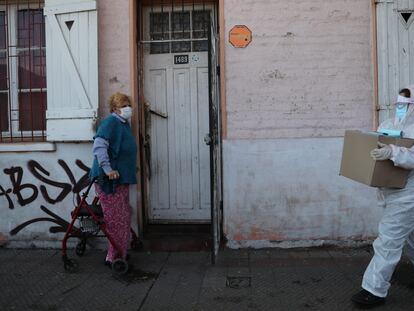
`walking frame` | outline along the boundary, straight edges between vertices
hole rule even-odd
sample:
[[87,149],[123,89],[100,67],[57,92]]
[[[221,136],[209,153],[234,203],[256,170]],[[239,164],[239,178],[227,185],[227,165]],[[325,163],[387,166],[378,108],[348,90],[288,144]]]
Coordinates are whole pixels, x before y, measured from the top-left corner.
[[[116,250],[118,254],[122,254],[121,248],[115,240],[111,236],[107,230],[98,196],[95,196],[91,204],[88,204],[87,199],[89,193],[96,180],[95,177],[89,184],[85,192],[81,195],[81,199],[75,208],[71,213],[72,221],[68,227],[62,242],[62,258],[64,265],[64,269],[68,272],[73,273],[78,271],[79,267],[77,260],[68,258],[67,253],[67,243],[68,239],[74,237],[79,238],[75,251],[77,256],[81,257],[85,252],[88,237],[106,237]],[[121,257],[114,259],[112,266],[112,271],[117,274],[125,274],[128,270],[128,262]],[[141,243],[133,229],[131,227],[131,247],[136,249],[140,247]],[[76,228],[74,224],[79,219],[80,228]],[[104,235],[98,235],[101,231]]]

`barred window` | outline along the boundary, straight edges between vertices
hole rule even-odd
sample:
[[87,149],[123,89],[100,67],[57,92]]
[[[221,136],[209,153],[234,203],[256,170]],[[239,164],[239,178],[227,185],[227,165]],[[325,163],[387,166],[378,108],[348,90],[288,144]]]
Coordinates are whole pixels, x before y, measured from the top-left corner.
[[0,142],[43,141],[45,137],[46,123],[45,117],[46,105],[46,64],[45,31],[43,11],[43,4],[39,2],[27,0],[23,1],[13,1],[11,5],[6,1],[0,1]]
[[[167,42],[152,42],[150,45],[150,54],[186,53],[189,52],[208,52],[208,33],[210,25],[210,17],[211,11],[204,8],[196,10],[194,6],[192,10],[181,10],[165,12],[170,7],[162,8],[160,12],[156,12],[152,9],[149,16],[149,40],[154,41],[159,41],[166,40]],[[168,42],[170,39],[173,42]]]

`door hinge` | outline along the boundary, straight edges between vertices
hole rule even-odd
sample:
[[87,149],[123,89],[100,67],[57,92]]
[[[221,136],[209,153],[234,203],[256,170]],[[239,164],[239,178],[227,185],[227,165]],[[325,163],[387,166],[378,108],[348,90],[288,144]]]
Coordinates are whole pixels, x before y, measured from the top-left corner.
[[220,76],[220,66],[217,66],[216,68],[217,76],[221,77]]

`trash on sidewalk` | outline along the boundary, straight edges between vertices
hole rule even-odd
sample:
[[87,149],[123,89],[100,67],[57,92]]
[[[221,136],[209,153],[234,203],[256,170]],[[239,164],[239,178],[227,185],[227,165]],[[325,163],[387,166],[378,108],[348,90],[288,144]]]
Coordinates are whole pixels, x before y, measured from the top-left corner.
[[386,136],[380,133],[372,132],[364,132],[356,130],[347,130],[345,134],[340,173],[340,175],[373,187],[405,188],[409,171],[399,167],[394,166],[394,164],[391,160],[381,161],[376,161],[370,157],[370,151],[378,147],[378,142],[386,144],[393,144],[399,146],[410,147],[414,145],[414,139]]

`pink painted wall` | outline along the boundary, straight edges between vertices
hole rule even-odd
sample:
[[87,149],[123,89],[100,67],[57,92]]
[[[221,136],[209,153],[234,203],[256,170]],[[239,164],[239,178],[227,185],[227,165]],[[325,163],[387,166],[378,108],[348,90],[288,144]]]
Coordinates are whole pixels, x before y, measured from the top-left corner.
[[102,117],[108,113],[108,108],[107,101],[110,95],[118,91],[130,95],[131,91],[130,78],[130,72],[131,68],[129,55],[130,51],[129,40],[129,0],[120,0],[116,1],[108,0],[98,0],[98,35],[99,57],[99,81],[100,113]]
[[372,123],[372,76],[370,18],[370,0],[299,0],[285,1],[263,0],[225,0],[225,32],[227,37],[232,26],[240,24],[246,25],[253,31],[253,41],[246,49],[233,48],[226,37],[226,83],[229,139],[260,139],[298,137],[327,137],[342,136],[345,129],[354,128],[370,128]]
[[[325,241],[332,242],[362,240],[375,236],[382,209],[376,205],[375,189],[357,183],[340,176],[339,172],[344,130],[353,128],[371,129],[373,118],[373,87],[371,49],[371,9],[369,0],[224,0],[225,30],[227,137],[223,143],[223,168],[224,232],[230,247],[281,247],[321,245]],[[247,48],[237,50],[228,41],[228,33],[234,25],[247,25],[253,33],[253,40]]]

